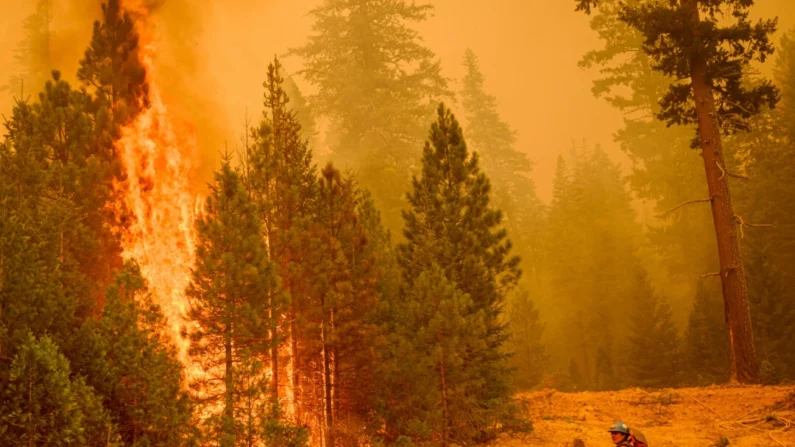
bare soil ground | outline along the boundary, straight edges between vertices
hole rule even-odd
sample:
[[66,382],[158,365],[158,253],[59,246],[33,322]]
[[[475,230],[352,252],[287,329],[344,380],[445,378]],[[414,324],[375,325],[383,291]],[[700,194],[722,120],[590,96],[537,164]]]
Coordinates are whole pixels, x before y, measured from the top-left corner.
[[521,438],[501,439],[497,444],[501,447],[540,446],[571,446],[575,438],[582,439],[587,447],[612,446],[607,430],[614,420],[621,420],[645,433],[651,447],[730,446],[736,447],[769,446],[795,447],[795,386],[780,386],[714,387],[688,388],[647,391],[635,388],[612,392],[589,392],[565,393],[549,390],[520,394],[520,399],[526,402],[534,425],[534,433]]

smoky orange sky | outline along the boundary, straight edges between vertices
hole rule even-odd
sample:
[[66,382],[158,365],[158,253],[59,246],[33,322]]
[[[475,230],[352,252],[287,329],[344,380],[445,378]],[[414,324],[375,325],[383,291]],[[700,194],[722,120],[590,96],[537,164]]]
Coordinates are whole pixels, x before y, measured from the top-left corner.
[[[433,17],[419,26],[420,35],[442,61],[445,74],[456,84],[463,74],[461,63],[465,48],[470,47],[478,55],[488,91],[499,99],[501,116],[519,133],[518,149],[527,152],[535,164],[534,177],[542,200],[549,200],[556,157],[568,151],[574,140],[601,144],[613,158],[626,166],[626,160],[612,141],[612,135],[621,125],[621,114],[591,94],[591,81],[596,73],[580,69],[576,63],[586,51],[600,46],[584,14],[574,12],[573,0],[434,0],[427,2],[435,6]],[[246,111],[258,121],[261,112],[262,85],[268,64],[275,55],[282,55],[291,47],[300,46],[311,31],[311,18],[306,14],[322,0],[165,0],[158,12],[163,38],[158,62],[161,90],[174,113],[196,125],[197,141],[205,156],[203,162],[207,174],[226,145],[234,150],[239,140]],[[92,21],[100,14],[100,0],[54,0],[55,13],[52,47],[57,67],[71,80],[90,37]],[[13,50],[21,39],[24,18],[35,9],[36,0],[0,0],[0,87],[18,70],[13,59]],[[760,17],[779,16],[779,32],[795,28],[795,0],[757,0],[753,15]],[[0,91],[0,113],[9,116],[13,92]],[[294,73],[301,65],[296,58],[282,59],[287,70]],[[310,89],[299,81],[306,93]],[[418,142],[418,158],[422,147]]]

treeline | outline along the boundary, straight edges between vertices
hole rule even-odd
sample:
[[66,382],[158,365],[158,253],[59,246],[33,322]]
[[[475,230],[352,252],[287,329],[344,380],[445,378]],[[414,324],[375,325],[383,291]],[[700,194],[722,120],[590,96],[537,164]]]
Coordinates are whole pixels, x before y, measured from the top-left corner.
[[499,211],[490,201],[490,184],[451,110],[439,104],[422,152],[420,144],[400,157],[418,159],[409,202],[402,212],[407,227],[402,242],[394,245],[369,192],[330,163],[318,171],[298,111],[292,109],[279,60],[270,65],[264,85],[264,117],[249,133],[241,158],[224,157],[197,223],[196,260],[189,287],[186,335],[190,341],[188,366],[180,363],[164,319],[135,263],[122,261],[119,237],[132,219],[113,183],[125,180],[115,144],[124,128],[149,106],[146,67],[141,65],[135,25],[117,0],[106,3],[77,75],[81,85],[74,89],[55,72],[35,101],[20,99],[7,122],[0,167],[0,343],[1,443],[76,445],[307,445],[357,445],[363,442],[446,445],[488,441],[501,432],[530,430],[512,396],[506,344],[508,334],[503,316],[506,296],[521,276]]
[[[626,180],[598,148],[577,147],[559,160],[552,203],[548,215],[549,236],[547,290],[538,297],[550,340],[559,340],[563,344],[550,352],[554,371],[547,382],[565,389],[614,389],[629,386],[659,387],[724,383],[730,378],[728,325],[717,248],[699,142],[690,113],[695,113],[687,101],[689,84],[677,82],[659,71],[672,69],[668,51],[645,39],[669,25],[642,21],[644,16],[662,12],[639,1],[621,3],[608,0],[598,2],[591,24],[605,45],[584,55],[580,65],[599,69],[602,77],[593,82],[593,93],[625,113],[625,124],[614,138],[633,163]],[[720,177],[730,180],[746,278],[760,382],[777,383],[795,379],[795,360],[787,346],[795,319],[795,301],[789,257],[795,211],[791,206],[792,133],[793,63],[792,32],[785,34],[776,48],[773,79],[778,91],[768,81],[747,75],[754,70],[749,59],[720,59],[727,54],[716,49],[714,65],[729,64],[734,70],[715,73],[715,94],[722,132],[726,165]],[[736,50],[749,53],[769,51],[738,40]],[[740,79],[745,89],[742,101],[754,102],[752,106],[738,106],[731,96],[740,90]],[[751,30],[750,22],[734,27],[736,37]],[[757,26],[769,31],[776,23],[761,21]],[[770,96],[776,107],[768,107]]]
[[[132,219],[113,185],[125,177],[115,146],[124,127],[149,106],[146,69],[139,61],[135,26],[116,0],[108,0],[80,66],[76,88],[53,73],[36,100],[19,99],[8,121],[0,153],[0,444],[129,445],[357,445],[361,443],[446,446],[488,442],[503,432],[530,430],[513,392],[543,385],[568,390],[720,383],[729,378],[728,330],[725,321],[712,223],[707,204],[680,205],[707,195],[702,162],[691,146],[692,127],[668,127],[652,118],[670,83],[641,52],[642,38],[613,17],[616,3],[605,0],[592,24],[607,46],[584,57],[583,64],[609,66],[593,90],[629,114],[616,140],[634,162],[628,179],[598,146],[576,145],[558,161],[551,204],[540,202],[531,179],[532,165],[487,89],[474,52],[464,54],[465,75],[457,93],[440,73],[441,64],[408,24],[425,20],[431,7],[403,1],[328,1],[310,12],[316,23],[307,44],[290,52],[305,62],[301,76],[319,92],[306,98],[274,59],[264,82],[264,116],[247,134],[239,157],[224,155],[197,223],[196,261],[188,290],[187,336],[192,372],[183,365],[137,265],[121,260],[120,236]],[[727,171],[735,191],[761,376],[766,384],[794,378],[795,360],[787,348],[795,317],[791,230],[795,222],[790,155],[794,145],[795,46],[792,33],[782,40],[774,75],[783,95],[778,105],[752,118],[748,131],[727,138]],[[42,76],[50,11],[42,5],[28,22],[29,35],[19,50],[28,77]],[[321,116],[330,124],[323,139],[336,163],[319,168],[314,150],[321,140],[315,121]],[[447,106],[459,99],[463,126]],[[652,214],[640,221],[638,208]]]

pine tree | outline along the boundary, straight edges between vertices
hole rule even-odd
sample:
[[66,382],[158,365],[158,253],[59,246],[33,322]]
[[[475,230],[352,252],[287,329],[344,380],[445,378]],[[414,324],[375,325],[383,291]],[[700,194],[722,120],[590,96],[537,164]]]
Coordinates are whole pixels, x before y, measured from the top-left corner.
[[[501,213],[490,206],[490,180],[480,171],[478,155],[468,153],[461,129],[452,113],[442,103],[438,109],[438,119],[432,126],[423,152],[421,177],[413,179],[414,190],[409,196],[410,208],[404,212],[406,242],[399,246],[398,259],[409,290],[423,272],[429,272],[435,264],[454,287],[469,296],[471,303],[463,308],[462,316],[472,328],[469,333],[483,333],[480,343],[463,344],[464,351],[457,354],[465,359],[461,367],[468,377],[478,377],[482,385],[472,389],[461,413],[470,412],[470,423],[487,438],[495,433],[488,429],[499,417],[501,409],[511,405],[504,348],[508,335],[502,319],[505,302],[505,293],[517,283],[520,273],[517,267],[519,258],[510,255],[511,244],[501,223]],[[473,433],[456,430],[450,437],[458,442],[473,441]],[[409,321],[410,329],[417,330],[419,323]],[[464,334],[453,333],[452,337],[464,337]],[[473,329],[480,324],[485,325],[479,330]]]
[[575,151],[574,161],[569,168],[563,158],[559,159],[552,200],[547,221],[546,245],[542,271],[545,281],[545,293],[538,299],[540,311],[544,314],[549,341],[560,348],[550,352],[551,368],[564,371],[573,357],[584,379],[580,386],[593,387],[596,379],[596,361],[599,348],[604,349],[614,365],[618,365],[619,346],[627,340],[629,329],[613,309],[629,309],[634,299],[634,276],[643,271],[638,256],[638,249],[642,241],[642,233],[618,167],[598,148],[591,150],[587,149]]
[[573,391],[582,390],[585,383],[584,378],[579,365],[576,360],[572,358],[569,363],[568,372],[568,377],[569,381],[573,387]]
[[510,321],[510,337],[507,342],[508,349],[512,354],[509,364],[514,370],[514,381],[517,388],[522,389],[528,389],[539,383],[546,368],[548,359],[542,340],[544,325],[540,319],[539,312],[526,289],[520,287],[507,301],[507,314]]
[[292,76],[284,76],[283,87],[287,96],[290,100],[290,108],[294,113],[300,125],[303,139],[307,141],[307,146],[311,148],[318,148],[318,127],[316,114],[296,82]]
[[91,41],[80,64],[77,76],[80,81],[94,89],[98,97],[108,108],[112,107],[112,121],[118,125],[126,124],[132,121],[139,112],[149,106],[148,87],[145,68],[138,57],[139,38],[132,19],[121,7],[120,0],[108,0],[102,6],[102,19],[94,23]]
[[682,370],[679,333],[673,323],[669,305],[660,299],[651,289],[644,274],[638,274],[635,283],[634,302],[627,323],[632,329],[626,365],[621,365],[627,370],[618,372],[630,374],[632,385],[657,388],[680,385]]
[[465,53],[464,64],[466,71],[461,92],[462,102],[468,127],[467,139],[472,150],[478,153],[482,162],[482,171],[492,179],[494,206],[503,212],[505,225],[516,244],[518,253],[523,261],[523,271],[531,273],[533,285],[537,283],[536,273],[538,260],[544,209],[536,194],[535,184],[531,178],[532,164],[526,154],[516,150],[516,134],[500,116],[497,110],[497,99],[484,91],[484,77],[480,70],[477,58],[469,48]]
[[[690,84],[672,84],[660,104],[661,110],[656,117],[670,124],[698,123],[698,133],[693,145],[701,148],[710,195],[717,239],[721,274],[730,330],[732,379],[747,383],[757,381],[757,359],[754,347],[743,261],[740,254],[737,220],[731,200],[721,140],[722,134],[748,129],[748,118],[758,113],[763,106],[774,106],[778,99],[777,89],[767,80],[748,88],[742,83],[744,70],[753,59],[763,62],[772,51],[768,36],[775,30],[776,20],[768,20],[752,25],[748,19],[748,9],[754,2],[737,0],[706,1],[700,0],[683,0],[669,4],[624,4],[620,6],[619,18],[642,33],[644,40],[643,50],[652,58],[654,69],[679,79],[690,79]],[[598,0],[577,0],[577,9],[588,13]],[[735,22],[724,25],[718,21],[725,11]]]
[[600,346],[597,350],[595,364],[595,374],[594,385],[596,390],[611,390],[620,388],[616,377],[615,370],[611,357],[603,346]]
[[114,428],[99,398],[80,376],[71,377],[69,362],[60,351],[52,339],[46,336],[38,340],[29,332],[23,339],[9,365],[2,368],[4,373],[0,379],[0,443],[7,445],[76,445],[99,446],[108,445],[117,440]]
[[368,398],[366,391],[372,389],[374,378],[369,373],[373,368],[369,347],[374,345],[375,327],[372,316],[377,306],[378,273],[374,248],[369,245],[369,236],[360,221],[358,206],[362,194],[350,177],[345,177],[329,163],[321,172],[316,203],[307,248],[309,264],[304,267],[304,278],[311,304],[310,317],[316,324],[308,329],[314,334],[314,343],[308,344],[308,358],[319,366],[305,369],[321,378],[321,395],[315,395],[315,401],[322,404],[322,420],[326,446],[346,441],[347,425],[366,415]]
[[[697,274],[715,271],[717,258],[716,245],[708,241],[714,231],[709,208],[703,207],[677,207],[682,203],[707,194],[707,185],[703,173],[703,163],[698,154],[689,147],[693,126],[669,126],[653,117],[660,111],[659,103],[667,91],[670,81],[665,75],[654,70],[651,58],[642,50],[643,38],[642,33],[619,20],[620,6],[618,0],[602,0],[591,21],[591,27],[605,44],[603,48],[587,52],[579,64],[587,69],[599,66],[601,77],[593,82],[592,92],[624,113],[624,127],[616,133],[615,140],[632,161],[632,170],[629,176],[629,184],[635,196],[645,204],[650,202],[656,215],[645,218],[642,222],[646,227],[646,234],[659,258],[659,268],[649,264],[650,259],[645,260],[648,270],[663,269],[667,276],[666,280],[679,286],[667,288],[667,297],[677,311],[675,317],[676,322],[684,322],[696,288],[701,281]],[[631,5],[640,4],[637,0],[624,2]]]
[[688,379],[692,383],[700,386],[709,384],[725,382],[729,377],[728,359],[729,355],[728,335],[722,301],[719,292],[713,292],[705,284],[698,288],[685,337],[685,360]]
[[88,320],[78,336],[73,363],[87,377],[87,381],[102,397],[123,442],[130,445],[186,445],[193,435],[192,422],[193,402],[183,388],[185,377],[182,364],[178,361],[176,349],[166,337],[166,321],[158,306],[153,303],[137,265],[128,261],[108,292],[101,320]]
[[482,349],[483,340],[487,337],[484,312],[471,313],[472,299],[447,279],[442,269],[434,264],[427,271],[423,271],[406,292],[401,307],[401,320],[397,323],[398,331],[394,336],[392,355],[387,357],[390,363],[390,385],[404,384],[397,393],[389,393],[389,406],[387,420],[391,430],[420,444],[436,439],[441,446],[454,445],[478,438],[488,417],[472,397],[481,393],[486,383],[467,362],[466,353]]
[[[298,365],[302,363],[298,345],[305,342],[301,326],[308,305],[307,294],[299,280],[301,264],[310,261],[301,251],[302,238],[304,240],[316,193],[317,175],[298,112],[290,108],[290,99],[285,89],[280,62],[276,59],[269,66],[264,100],[265,114],[259,128],[252,130],[252,144],[246,147],[246,187],[260,208],[269,259],[275,263],[283,289],[271,291],[271,309],[276,315],[272,320],[278,326],[268,329],[277,334],[270,347],[271,367],[277,372],[273,377],[271,394],[279,401],[279,389],[289,380],[297,410],[301,411],[304,405],[300,380],[301,371]],[[281,341],[289,336],[291,373],[289,377],[281,378],[282,368],[279,364],[279,350]],[[288,314],[289,327],[283,328],[284,315]]]
[[413,149],[422,136],[425,119],[431,116],[435,100],[449,96],[446,79],[442,77],[440,63],[429,49],[425,47],[410,24],[424,21],[431,14],[432,6],[400,0],[377,1],[371,0],[328,0],[308,13],[314,18],[313,33],[302,47],[291,50],[291,54],[303,58],[305,68],[299,73],[319,92],[309,98],[317,115],[330,118],[330,129],[325,141],[333,152],[333,159],[338,165],[358,169],[361,183],[370,190],[383,213],[385,225],[394,232],[400,227],[399,211],[404,205],[404,194],[410,187],[410,174]]
[[769,363],[766,367],[775,369],[778,376],[784,379],[792,378],[794,361],[787,346],[793,335],[790,322],[795,321],[795,299],[790,291],[795,282],[795,271],[792,267],[793,255],[788,236],[793,228],[791,201],[793,184],[793,164],[789,155],[795,144],[792,121],[795,72],[795,47],[791,32],[782,36],[781,47],[776,62],[775,79],[782,88],[781,106],[758,115],[751,123],[752,132],[733,136],[729,142],[736,164],[741,165],[750,180],[738,182],[737,212],[745,224],[742,233],[743,249],[746,254],[745,264],[749,272],[748,285],[752,321],[761,361]]
[[258,386],[259,375],[250,383],[240,383],[238,374],[250,370],[253,352],[271,343],[263,330],[273,324],[269,319],[268,296],[275,286],[274,270],[268,260],[257,209],[244,189],[238,174],[224,161],[211,186],[204,215],[197,221],[198,236],[195,265],[187,292],[191,304],[188,315],[194,327],[190,334],[191,344],[189,353],[208,375],[201,380],[202,401],[223,411],[207,421],[213,437],[223,446],[235,446],[243,433],[243,421],[248,419],[240,397],[251,387]]
[[[70,101],[78,97],[60,82],[57,87],[49,84],[40,104],[18,103],[6,124],[7,132],[5,142],[0,148],[0,182],[6,186],[0,190],[3,206],[0,214],[0,315],[7,337],[23,337],[30,331],[36,337],[49,333],[62,350],[66,348],[72,333],[79,325],[79,316],[84,315],[91,306],[85,297],[89,284],[81,273],[80,256],[93,241],[86,225],[90,213],[79,210],[76,184],[85,180],[80,163],[60,163],[59,156],[65,155],[80,160],[80,143],[85,136],[85,115]],[[48,102],[54,92],[64,100],[56,109]],[[9,345],[17,345],[18,341],[8,341]],[[53,120],[54,113],[61,120]]]
[[52,32],[51,25],[54,17],[53,0],[37,0],[35,11],[26,18],[24,22],[25,37],[14,50],[14,59],[21,70],[19,74],[12,76],[8,85],[14,95],[19,92],[24,94],[25,86],[32,90],[40,88],[49,77],[50,70],[54,69],[52,62],[51,46]]

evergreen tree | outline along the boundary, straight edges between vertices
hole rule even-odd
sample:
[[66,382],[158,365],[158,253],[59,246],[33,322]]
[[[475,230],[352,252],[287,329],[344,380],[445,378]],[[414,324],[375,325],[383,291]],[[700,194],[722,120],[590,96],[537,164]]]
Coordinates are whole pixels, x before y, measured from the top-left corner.
[[79,288],[70,286],[74,279],[62,266],[64,259],[62,234],[73,231],[80,233],[81,226],[75,212],[74,204],[65,197],[52,194],[50,188],[54,175],[48,162],[50,155],[42,141],[36,108],[26,103],[19,103],[6,123],[7,137],[0,147],[0,259],[0,352],[9,359],[15,347],[20,345],[31,332],[34,337],[50,334],[57,344],[67,342],[78,323],[75,318],[80,308]]
[[[641,32],[644,39],[643,50],[652,59],[654,69],[679,79],[689,79],[690,83],[672,84],[660,103],[661,109],[656,117],[670,124],[698,123],[698,134],[692,146],[701,147],[715,226],[718,245],[720,268],[731,340],[732,380],[751,382],[757,381],[757,361],[753,339],[743,262],[740,254],[738,229],[729,189],[727,172],[721,141],[722,134],[748,129],[748,118],[759,112],[763,106],[774,106],[778,99],[777,89],[767,80],[748,87],[743,82],[744,69],[756,58],[762,63],[773,50],[768,37],[776,28],[776,20],[764,20],[753,26],[748,19],[748,9],[754,2],[737,0],[683,0],[666,4],[620,4],[619,19]],[[598,0],[577,0],[577,9],[589,12]],[[725,14],[731,14],[733,21],[725,24],[718,21]]]
[[526,289],[521,288],[508,299],[507,312],[510,322],[510,337],[507,342],[508,349],[512,354],[509,364],[514,370],[515,384],[518,389],[529,389],[540,382],[547,365],[548,358],[542,340],[544,325],[540,320],[539,312]]
[[386,226],[394,232],[400,225],[399,211],[404,205],[404,194],[409,188],[414,146],[421,138],[425,121],[431,115],[435,99],[449,96],[446,79],[442,77],[440,63],[429,49],[423,46],[418,34],[409,24],[424,21],[431,12],[432,6],[400,0],[377,1],[371,0],[326,0],[309,13],[314,18],[313,32],[305,46],[291,50],[291,54],[301,57],[304,61],[303,77],[319,92],[309,98],[314,110],[321,116],[329,118],[330,126],[326,140],[337,164],[359,170],[359,179],[372,193],[383,213]]
[[315,401],[322,404],[323,426],[327,445],[346,441],[349,426],[367,415],[373,384],[373,358],[370,354],[370,347],[374,345],[375,329],[373,315],[378,303],[378,274],[375,247],[369,244],[370,236],[361,222],[358,207],[362,193],[350,177],[345,177],[329,163],[321,172],[316,203],[307,249],[311,263],[305,266],[304,277],[311,303],[310,318],[315,324],[309,329],[315,342],[308,344],[309,356],[318,366],[306,370],[322,378],[322,395],[315,395]]
[[[404,212],[406,242],[399,246],[398,258],[408,289],[415,287],[415,282],[425,272],[431,272],[436,264],[452,286],[469,298],[469,303],[460,311],[470,334],[479,338],[479,343],[460,341],[462,352],[456,353],[463,358],[462,370],[465,374],[460,385],[467,387],[465,379],[479,378],[480,386],[471,388],[459,414],[469,413],[468,423],[479,435],[463,430],[457,420],[443,425],[443,439],[458,442],[476,441],[494,435],[491,429],[511,402],[504,347],[508,335],[503,320],[505,294],[517,283],[520,273],[517,267],[519,259],[510,255],[511,244],[501,223],[501,213],[490,206],[490,182],[480,170],[478,155],[469,153],[457,120],[442,103],[438,109],[438,119],[432,126],[423,152],[421,176],[413,180],[414,190],[409,196],[410,208]],[[423,321],[408,321],[409,331],[418,331]],[[449,336],[465,339],[467,335],[456,331]],[[425,300],[422,306],[432,306],[434,302]],[[449,386],[458,386],[452,381]]]
[[[264,100],[265,110],[263,120],[259,127],[252,131],[252,144],[246,148],[246,187],[259,207],[269,259],[274,262],[281,281],[281,289],[270,292],[271,310],[275,314],[271,321],[278,325],[269,329],[277,334],[270,348],[270,362],[276,373],[273,377],[271,393],[279,401],[279,390],[289,380],[297,412],[303,411],[305,404],[300,381],[301,371],[298,365],[304,363],[298,345],[305,342],[302,325],[308,324],[304,320],[309,304],[305,288],[300,279],[301,264],[311,262],[302,251],[302,242],[306,237],[315,199],[317,183],[317,174],[299,117],[299,112],[290,108],[290,99],[285,89],[280,62],[276,59],[269,66]],[[279,362],[279,350],[281,341],[289,336],[291,373],[289,377],[282,378],[282,370],[287,371]],[[284,314],[288,314],[289,328],[280,327]]]
[[635,291],[635,276],[643,271],[638,252],[642,239],[642,233],[617,165],[611,162],[601,149],[575,151],[573,166],[569,167],[563,159],[559,159],[548,220],[544,263],[545,293],[539,300],[540,311],[544,314],[550,344],[560,347],[550,353],[551,366],[557,370],[565,370],[572,358],[576,360],[583,378],[582,386],[591,387],[595,384],[597,352],[599,348],[605,351],[615,365],[619,364],[619,348],[629,337],[629,327],[621,322],[621,314],[614,309],[628,309],[632,307]]
[[791,322],[795,321],[795,298],[790,291],[795,283],[795,270],[792,265],[794,259],[789,235],[795,225],[792,215],[793,162],[790,155],[795,143],[792,121],[795,80],[795,47],[791,32],[783,36],[776,63],[775,79],[782,88],[781,106],[761,114],[751,122],[751,133],[734,135],[728,143],[733,149],[735,164],[742,166],[749,179],[738,182],[737,212],[743,221],[743,248],[746,255],[745,264],[749,272],[748,285],[753,327],[761,361],[769,362],[767,368],[773,367],[780,378],[789,379],[793,377],[795,362],[787,345],[794,335]]
[[295,114],[300,125],[303,139],[307,141],[307,146],[311,148],[318,148],[318,128],[316,114],[296,82],[292,76],[285,76],[283,84],[286,95],[289,99],[291,104],[290,108]]
[[31,90],[40,88],[49,77],[50,70],[53,69],[51,49],[52,30],[51,25],[54,15],[53,0],[37,0],[35,11],[26,18],[23,25],[25,34],[24,38],[14,50],[14,60],[22,71],[18,74],[12,76],[7,87],[11,89],[11,93],[15,95],[19,92],[23,92],[26,86]]
[[193,435],[192,420],[193,401],[182,388],[185,378],[182,366],[177,359],[177,352],[166,337],[167,331],[165,318],[146,290],[146,286],[137,265],[128,262],[109,290],[101,320],[88,320],[78,339],[74,362],[87,377],[88,382],[104,399],[104,404],[116,426],[122,440],[126,445],[186,445]]
[[91,41],[80,64],[77,75],[79,80],[96,91],[97,96],[109,109],[112,105],[112,121],[118,125],[126,124],[133,120],[138,113],[149,106],[148,87],[145,68],[139,58],[139,38],[132,18],[121,7],[120,0],[108,0],[102,6],[102,20],[98,20],[94,23]]
[[390,385],[402,385],[397,393],[389,393],[387,416],[388,430],[411,439],[421,445],[429,443],[447,446],[478,439],[490,418],[476,398],[487,384],[467,362],[467,353],[483,349],[482,345],[487,336],[484,312],[471,313],[472,300],[445,277],[443,270],[434,264],[426,271],[421,272],[405,295],[401,308],[401,320],[397,322],[398,332],[394,334],[392,355],[388,357]]
[[595,364],[595,374],[594,385],[596,390],[611,390],[619,388],[612,359],[608,352],[604,347],[600,346],[597,350]]
[[629,315],[629,324],[632,332],[629,339],[628,361],[622,366],[631,377],[633,385],[657,388],[680,385],[682,370],[679,333],[673,324],[669,305],[663,301],[652,291],[644,274],[639,274],[635,281],[634,305]]
[[188,316],[192,322],[190,354],[208,375],[200,379],[201,398],[209,410],[221,409],[221,414],[213,414],[207,421],[212,438],[222,446],[234,446],[243,441],[244,422],[251,419],[241,397],[252,387],[261,386],[258,381],[265,379],[261,374],[241,383],[240,376],[255,367],[252,352],[271,344],[264,329],[273,325],[269,320],[268,296],[275,286],[274,270],[268,260],[256,206],[248,196],[237,174],[225,160],[211,185],[204,215],[197,222],[198,238],[196,252],[196,262],[187,294],[191,301]]
[[573,391],[582,390],[585,384],[583,375],[580,367],[576,360],[572,358],[569,363],[568,372],[568,377],[569,381],[573,387]]
[[[697,275],[717,270],[717,254],[715,244],[709,242],[714,229],[708,207],[677,207],[682,203],[707,194],[707,187],[703,172],[703,163],[698,153],[690,148],[692,126],[669,126],[653,117],[660,111],[659,103],[667,91],[670,80],[663,74],[655,71],[650,57],[642,50],[643,38],[642,33],[619,20],[620,5],[617,0],[602,0],[591,21],[591,27],[604,43],[604,48],[587,52],[579,64],[587,69],[599,66],[601,77],[593,82],[592,92],[624,113],[624,127],[616,133],[615,140],[629,157],[632,163],[629,184],[635,196],[645,203],[650,202],[656,215],[643,221],[647,236],[659,258],[659,267],[648,266],[649,272],[660,269],[666,274],[664,281],[677,287],[666,287],[666,294],[676,310],[675,321],[681,323],[686,322],[686,310],[692,307],[692,298],[701,281]],[[638,0],[631,0],[626,4],[637,5]],[[646,265],[653,260],[646,258]]]
[[516,134],[500,116],[497,110],[497,99],[484,90],[484,77],[480,70],[477,58],[469,48],[465,53],[464,60],[466,72],[461,93],[462,101],[468,126],[467,139],[471,148],[481,157],[483,172],[492,179],[494,206],[503,212],[505,225],[517,246],[517,251],[523,262],[523,271],[532,274],[531,280],[535,286],[538,279],[536,275],[543,218],[543,206],[536,194],[535,184],[531,178],[532,164],[526,155],[516,149]]
[[729,351],[725,317],[720,294],[713,292],[706,285],[698,288],[686,333],[684,338],[686,349],[685,348],[686,375],[688,380],[699,386],[716,383],[721,383],[727,380],[729,375],[728,360]]
[[116,433],[108,415],[92,388],[86,385],[82,377],[71,377],[69,362],[59,350],[51,338],[44,336],[38,340],[29,332],[23,339],[9,365],[2,368],[4,373],[0,379],[0,442],[5,445],[38,445],[42,444],[61,446],[73,445],[100,446],[109,445],[116,442]]

